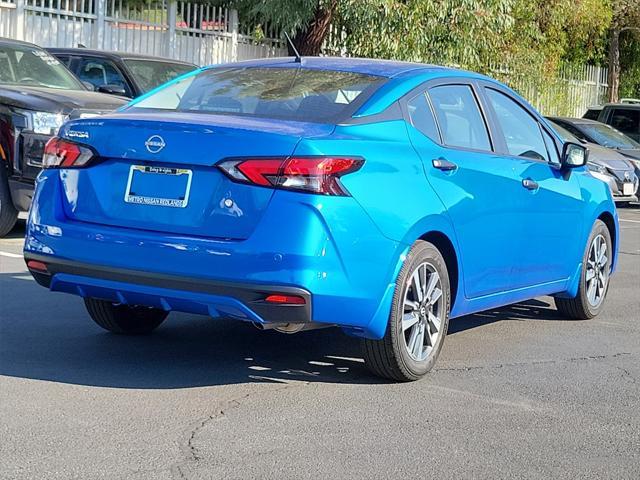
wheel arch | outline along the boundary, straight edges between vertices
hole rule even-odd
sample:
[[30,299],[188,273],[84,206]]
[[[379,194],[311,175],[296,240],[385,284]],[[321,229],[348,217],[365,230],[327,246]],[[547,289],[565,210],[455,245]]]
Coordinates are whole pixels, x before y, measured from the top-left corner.
[[448,273],[451,292],[451,311],[454,308],[460,288],[460,281],[459,258],[452,240],[443,232],[436,230],[432,230],[421,235],[419,239],[433,244],[440,252],[444,258]]
[[606,226],[610,233],[612,241],[613,246],[612,271],[614,271],[617,265],[618,255],[618,230],[616,218],[610,211],[606,210],[602,212],[597,218],[603,222]]

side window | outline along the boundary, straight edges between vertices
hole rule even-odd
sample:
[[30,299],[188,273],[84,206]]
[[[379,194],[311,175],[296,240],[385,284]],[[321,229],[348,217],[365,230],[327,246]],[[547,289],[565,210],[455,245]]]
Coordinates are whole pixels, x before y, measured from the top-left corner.
[[434,141],[440,142],[440,138],[432,111],[424,93],[420,94],[407,102],[407,107],[411,122],[413,126],[425,135]]
[[445,85],[431,88],[428,93],[433,105],[444,143],[449,146],[490,151],[491,144],[486,126],[471,87],[467,85]]
[[550,162],[558,165],[561,163],[559,154],[554,140],[545,130],[541,128],[543,139],[545,143],[548,154],[549,160]]
[[583,116],[583,118],[593,120],[597,120],[600,114],[601,110],[599,109],[590,108],[587,111]]
[[129,88],[124,78],[112,62],[108,60],[93,58],[83,58],[80,62],[77,72],[77,76],[83,81],[89,82],[96,88],[103,85],[117,85],[123,87],[128,94],[130,94]]
[[503,132],[508,152],[512,155],[540,160],[548,160],[546,148],[539,124],[528,112],[515,101],[506,95],[493,89],[487,88],[486,90],[489,101],[495,111],[497,120]]
[[70,56],[66,55],[59,55],[51,54],[56,58],[64,65],[68,68],[70,63]]
[[640,109],[618,109],[613,110],[611,121],[611,126],[626,134],[637,134],[640,130]]

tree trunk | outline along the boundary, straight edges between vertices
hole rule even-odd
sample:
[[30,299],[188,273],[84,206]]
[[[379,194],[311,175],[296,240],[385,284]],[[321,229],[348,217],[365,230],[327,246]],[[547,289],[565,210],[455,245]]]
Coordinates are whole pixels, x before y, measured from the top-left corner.
[[[294,45],[300,54],[304,56],[318,56],[321,52],[322,46],[329,32],[331,24],[338,0],[333,0],[324,7],[319,1],[312,21],[309,24],[306,29],[298,31],[293,40]],[[294,54],[289,45],[289,55]]]
[[609,50],[609,70],[608,74],[609,94],[609,102],[617,102],[619,98],[620,70],[620,54],[619,47],[620,27],[614,26],[611,31]]

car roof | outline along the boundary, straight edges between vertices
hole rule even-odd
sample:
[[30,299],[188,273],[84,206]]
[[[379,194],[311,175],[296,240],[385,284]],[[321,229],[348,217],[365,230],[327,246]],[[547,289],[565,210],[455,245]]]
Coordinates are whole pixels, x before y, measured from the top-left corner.
[[14,45],[27,46],[36,48],[40,49],[42,48],[32,43],[13,39],[2,37],[0,37],[0,45],[4,44],[7,45]]
[[193,63],[167,58],[148,55],[134,53],[113,51],[107,51],[83,48],[47,48],[45,49],[51,53],[58,54],[83,54],[115,59],[134,59],[158,61],[168,62],[197,67]]
[[571,124],[576,125],[602,125],[603,123],[598,121],[584,118],[568,117],[546,117],[553,121],[564,121]]
[[[297,63],[293,57],[276,57],[272,58],[241,61],[230,64],[236,67],[295,67],[300,65],[304,68],[322,69],[358,73],[392,78],[400,75],[415,74],[423,74],[427,72],[438,73],[453,72],[458,70],[447,67],[420,63],[391,60],[344,57],[302,57],[302,63]],[[208,68],[223,66],[225,64],[212,65]],[[470,72],[465,72],[471,75],[477,75]]]
[[602,108],[607,107],[623,107],[626,109],[640,109],[640,104],[636,103],[619,102],[617,103],[605,103]]

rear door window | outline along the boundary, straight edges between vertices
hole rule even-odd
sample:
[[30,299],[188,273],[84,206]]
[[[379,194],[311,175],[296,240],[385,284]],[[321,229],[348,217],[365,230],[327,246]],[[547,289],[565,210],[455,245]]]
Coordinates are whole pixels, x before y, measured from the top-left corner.
[[429,89],[428,94],[431,100],[441,132],[443,143],[449,146],[469,149],[491,151],[491,144],[487,128],[472,89],[469,85],[442,85]]
[[490,88],[486,88],[488,99],[496,115],[496,119],[502,130],[509,155],[548,161],[548,155],[547,150],[538,121],[513,99],[499,91]]

